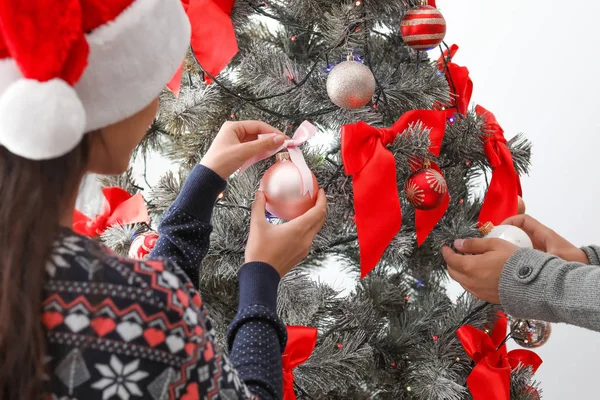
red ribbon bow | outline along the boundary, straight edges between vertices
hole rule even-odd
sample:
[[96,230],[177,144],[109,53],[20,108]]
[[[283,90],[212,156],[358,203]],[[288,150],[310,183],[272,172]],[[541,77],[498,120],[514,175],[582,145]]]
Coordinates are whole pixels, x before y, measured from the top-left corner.
[[479,105],[476,108],[476,113],[481,117],[485,119],[486,136],[484,138],[484,149],[488,160],[492,168],[492,178],[481,209],[478,222],[479,220],[480,225],[490,222],[495,225],[501,224],[504,220],[517,214],[518,210],[518,196],[522,196],[521,184],[519,176],[515,169],[511,153],[507,145],[503,130],[498,123],[494,115]]
[[74,211],[73,230],[79,234],[91,237],[99,236],[108,228],[114,225],[121,224],[148,223],[150,220],[144,199],[140,193],[133,196],[126,191],[118,187],[103,188],[103,194],[105,198],[101,213],[93,218],[88,217],[77,210]]
[[465,325],[459,328],[457,332],[458,337],[468,355],[476,364],[466,381],[474,400],[510,400],[510,372],[521,364],[532,367],[534,374],[542,363],[541,358],[534,352],[523,349],[507,352],[506,346],[503,342],[507,331],[507,317],[502,312],[490,335],[470,325]]
[[312,353],[317,341],[317,329],[315,328],[300,326],[287,326],[288,338],[286,347],[282,357],[283,379],[283,400],[296,400],[294,388],[294,380],[293,369],[307,361]]
[[447,118],[452,117],[457,110],[463,117],[467,113],[473,90],[473,83],[469,76],[469,71],[467,67],[459,66],[451,61],[459,48],[455,43],[449,50],[445,50],[443,54],[438,61],[438,66],[441,71],[444,71],[450,87],[451,97],[451,108],[447,109]]
[[[385,250],[401,228],[402,216],[396,178],[396,166],[394,156],[386,147],[394,141],[397,135],[403,132],[416,122],[421,121],[425,127],[430,128],[431,154],[438,156],[445,131],[446,121],[444,112],[428,110],[414,110],[406,113],[390,128],[375,128],[362,121],[356,124],[344,125],[341,132],[342,158],[346,174],[353,176],[354,204],[360,252],[361,272],[361,279],[365,277],[378,263]],[[416,227],[419,244],[423,242],[446,211],[449,201],[448,195],[443,204],[434,210],[426,211],[417,210]]]
[[[238,52],[238,45],[233,24],[230,18],[235,0],[182,0],[182,4],[190,20],[192,33],[191,38],[191,45],[196,58],[204,71],[216,77],[229,63]],[[183,63],[167,86],[174,93],[178,95],[180,90],[183,67]],[[207,75],[206,82],[211,84],[211,80]]]

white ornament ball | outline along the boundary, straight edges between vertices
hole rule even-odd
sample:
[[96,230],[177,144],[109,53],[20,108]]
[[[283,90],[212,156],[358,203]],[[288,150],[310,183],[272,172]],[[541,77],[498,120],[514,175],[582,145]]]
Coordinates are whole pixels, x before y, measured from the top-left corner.
[[486,237],[487,238],[495,238],[502,239],[511,243],[521,248],[533,249],[533,245],[531,240],[525,232],[519,228],[511,225],[500,225],[494,227]]
[[361,108],[370,102],[375,92],[376,86],[375,77],[369,68],[365,65],[356,61],[344,61],[333,68],[329,74],[327,81],[327,92],[332,102],[340,108],[348,110],[353,110]]

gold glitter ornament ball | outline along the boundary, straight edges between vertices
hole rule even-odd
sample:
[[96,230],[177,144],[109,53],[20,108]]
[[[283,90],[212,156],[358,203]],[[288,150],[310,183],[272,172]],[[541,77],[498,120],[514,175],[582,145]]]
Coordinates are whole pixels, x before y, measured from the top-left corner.
[[329,74],[327,81],[327,93],[333,103],[342,109],[351,110],[359,109],[370,102],[376,89],[376,83],[374,75],[367,66],[357,61],[349,60],[341,63],[334,67]]

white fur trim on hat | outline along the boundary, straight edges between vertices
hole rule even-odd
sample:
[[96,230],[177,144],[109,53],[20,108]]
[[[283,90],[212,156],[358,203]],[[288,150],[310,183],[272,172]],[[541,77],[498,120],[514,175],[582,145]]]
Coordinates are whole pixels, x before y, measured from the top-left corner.
[[35,80],[19,79],[8,87],[0,98],[0,142],[12,153],[29,159],[38,160],[58,157],[73,149],[82,139],[86,120],[84,108],[74,89],[64,81],[60,79],[55,79],[45,82]]
[[[191,32],[188,18],[179,0],[136,0],[114,20],[85,35],[90,47],[88,66],[81,78],[74,88],[85,110],[85,126],[82,132],[90,132],[117,122],[135,114],[150,104],[158,95],[175,73],[182,62],[189,45]],[[27,149],[24,137],[20,155],[33,159],[54,158],[65,154],[72,149],[72,145],[66,146],[70,139],[65,139],[63,152],[57,149],[63,139],[57,136],[55,147],[33,137],[32,141],[37,145],[36,149]],[[22,76],[12,59],[0,60],[0,101],[7,103],[4,99],[15,82],[23,80]],[[57,118],[68,118],[68,109],[54,110]],[[35,121],[38,125],[38,132],[47,132],[42,121]],[[0,143],[8,148],[4,140],[4,133],[0,131]],[[21,105],[23,112],[27,112],[27,106]],[[0,113],[4,114],[5,109],[0,106]]]

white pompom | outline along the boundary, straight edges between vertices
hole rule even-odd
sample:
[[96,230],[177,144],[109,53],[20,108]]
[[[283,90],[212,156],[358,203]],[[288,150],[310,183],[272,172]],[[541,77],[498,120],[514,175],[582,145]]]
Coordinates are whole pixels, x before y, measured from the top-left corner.
[[532,249],[533,245],[531,240],[525,232],[519,228],[511,225],[500,225],[494,227],[486,237],[487,238],[497,238],[502,239],[511,243],[521,248],[525,248]]
[[9,86],[0,98],[0,144],[6,147],[11,153],[33,160],[40,160],[56,158],[68,153],[80,142],[84,134],[86,119],[85,109],[75,90],[63,80],[55,79],[45,82],[35,80],[21,79]]

